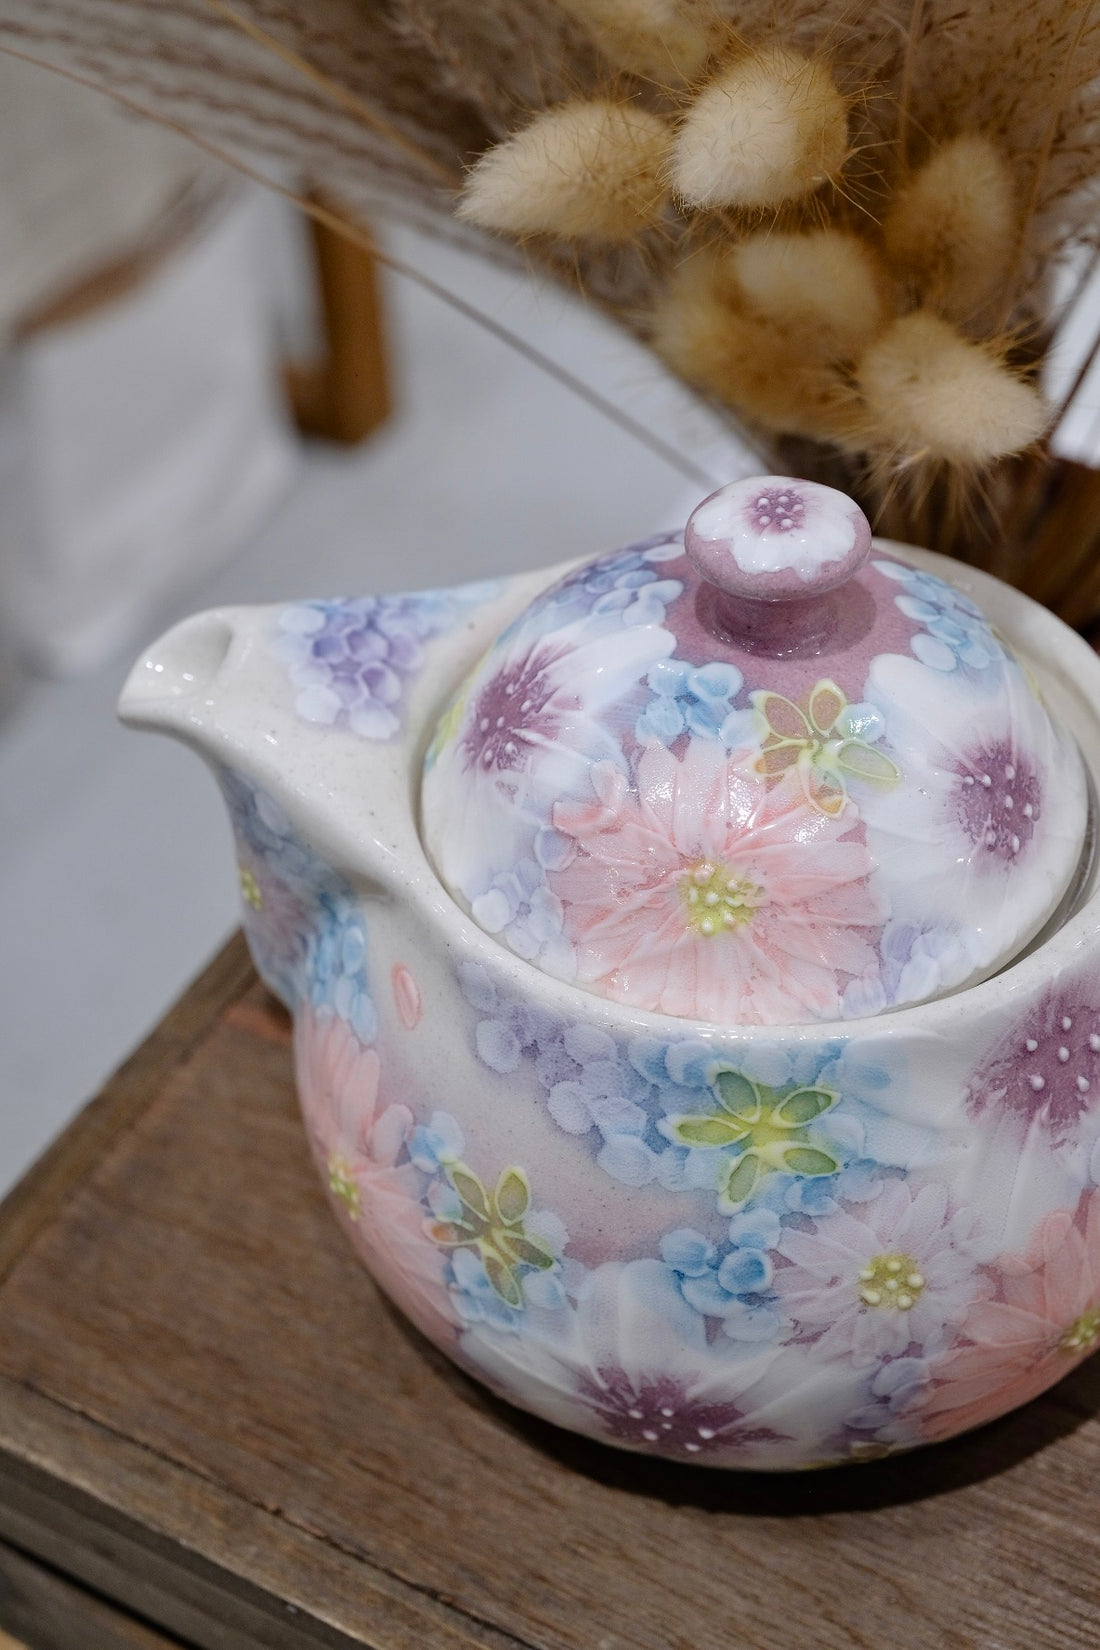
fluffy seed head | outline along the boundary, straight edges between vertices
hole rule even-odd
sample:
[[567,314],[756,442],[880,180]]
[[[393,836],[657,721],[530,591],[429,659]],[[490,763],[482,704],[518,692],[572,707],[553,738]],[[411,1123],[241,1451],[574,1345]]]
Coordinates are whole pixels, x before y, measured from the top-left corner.
[[772,208],[803,197],[841,169],[847,153],[847,107],[826,63],[776,46],[743,55],[707,84],[689,108],[676,139],[672,160],[672,182],[677,195],[690,207]]
[[766,430],[846,443],[856,425],[853,395],[842,374],[832,364],[809,353],[779,327],[747,311],[727,253],[700,253],[680,267],[654,312],[652,339],[655,350],[683,377],[738,410]]
[[955,319],[967,319],[997,292],[1011,264],[1018,224],[1013,177],[998,148],[984,136],[963,134],[943,144],[898,191],[885,218],[882,229],[886,254],[897,275],[911,284],[924,303]]
[[621,69],[664,85],[690,81],[701,71],[711,48],[711,28],[703,9],[689,0],[559,0],[565,9],[584,24],[609,61]]
[[872,246],[855,234],[833,229],[822,229],[801,233],[759,232],[734,245],[729,254],[731,270],[741,290],[746,307],[788,335],[793,343],[822,359],[842,360],[854,357],[880,329],[885,320],[888,281]]
[[898,319],[866,350],[855,373],[864,398],[872,444],[907,456],[977,467],[1025,448],[1041,435],[1046,418],[1039,392],[1015,375],[990,347],[967,341],[947,322],[924,309]]
[[632,103],[594,100],[571,102],[543,112],[526,127],[483,155],[472,169],[457,209],[459,216],[483,228],[519,237],[541,233],[611,242],[626,241],[656,221],[668,192],[662,177],[670,140],[669,129],[659,117]]

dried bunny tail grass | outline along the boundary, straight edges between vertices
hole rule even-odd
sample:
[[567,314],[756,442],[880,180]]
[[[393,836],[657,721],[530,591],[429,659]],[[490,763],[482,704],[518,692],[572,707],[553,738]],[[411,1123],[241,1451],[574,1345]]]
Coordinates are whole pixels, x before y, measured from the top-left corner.
[[752,235],[729,249],[729,264],[748,310],[768,321],[817,358],[832,360],[853,359],[886,323],[891,282],[873,246],[853,232],[825,228],[796,233],[762,232]]
[[840,172],[848,153],[848,106],[825,60],[801,55],[776,44],[743,54],[707,83],[688,109],[674,144],[671,172],[674,191],[688,207],[774,208],[801,199]]
[[714,46],[717,32],[715,14],[692,0],[558,0],[564,10],[584,25],[606,58],[619,69],[665,85],[685,84],[699,75]]
[[846,378],[831,362],[809,355],[790,334],[747,312],[727,253],[704,250],[679,267],[652,316],[651,342],[656,352],[686,380],[716,397],[766,431],[846,443],[858,425],[858,410]]
[[934,134],[952,130],[961,110],[972,129],[983,132],[997,144],[1016,178],[1027,261],[1041,261],[1095,226],[1095,196],[1090,188],[1100,169],[1100,6],[1088,0],[924,0],[921,27],[913,46],[910,70],[912,129]]
[[971,318],[1001,288],[1009,272],[1016,247],[1018,228],[1018,213],[1013,175],[1004,156],[988,138],[977,134],[963,134],[945,142],[897,191],[882,224],[885,253],[896,275],[910,285],[922,302],[960,322]]
[[1044,432],[1047,414],[1040,393],[1010,370],[997,346],[968,341],[946,321],[926,310],[918,310],[895,321],[865,352],[856,369],[856,380],[865,404],[868,450],[890,451],[899,458],[942,463],[977,470],[1033,444]]
[[571,102],[539,114],[527,127],[485,153],[472,169],[457,209],[459,217],[482,228],[519,237],[542,234],[610,242],[627,241],[655,222],[668,195],[663,175],[672,135],[663,119],[636,104],[605,100]]

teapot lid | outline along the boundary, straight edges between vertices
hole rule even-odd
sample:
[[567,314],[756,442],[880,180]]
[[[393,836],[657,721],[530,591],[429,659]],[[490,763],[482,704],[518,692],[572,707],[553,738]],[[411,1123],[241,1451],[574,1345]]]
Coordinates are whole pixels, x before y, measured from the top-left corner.
[[585,563],[545,589],[503,632],[450,701],[427,756],[422,793],[422,836],[444,885],[481,927],[540,969],[627,1006],[722,1024],[795,1024],[868,1015],[940,996],[988,976],[1025,946],[1057,908],[1079,864],[1086,833],[1087,788],[1077,747],[1053,726],[1027,675],[966,594],[874,543],[864,514],[844,494],[817,484],[771,475],[725,486],[698,505],[684,529]]

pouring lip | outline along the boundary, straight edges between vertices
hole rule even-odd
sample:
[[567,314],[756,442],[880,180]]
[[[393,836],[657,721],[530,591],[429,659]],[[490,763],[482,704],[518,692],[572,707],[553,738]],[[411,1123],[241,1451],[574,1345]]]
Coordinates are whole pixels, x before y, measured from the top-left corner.
[[211,708],[217,687],[236,664],[241,642],[238,616],[247,609],[224,607],[196,613],[174,624],[140,654],[127,675],[117,701],[117,714],[125,724],[140,728],[169,730],[183,721],[190,722]]

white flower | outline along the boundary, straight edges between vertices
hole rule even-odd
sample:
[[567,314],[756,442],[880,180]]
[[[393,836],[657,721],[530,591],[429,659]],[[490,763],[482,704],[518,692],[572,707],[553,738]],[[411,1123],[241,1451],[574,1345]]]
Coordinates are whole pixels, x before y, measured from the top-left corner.
[[766,1466],[778,1464],[790,1437],[770,1413],[771,1396],[763,1383],[777,1356],[771,1348],[742,1357],[727,1338],[713,1346],[707,1343],[704,1319],[682,1299],[673,1273],[658,1260],[606,1263],[583,1280],[576,1307],[542,1314],[529,1309],[521,1333],[506,1334],[479,1324],[463,1334],[460,1351],[478,1375],[504,1396],[551,1421],[628,1449],[715,1464]]
[[858,547],[866,550],[871,540],[866,518],[850,498],[834,489],[816,483],[766,475],[727,485],[702,503],[691,517],[687,538],[694,554],[702,552],[712,569],[720,571],[723,556],[729,556],[743,574],[763,574],[793,571],[802,582],[810,583],[828,567],[844,563]]
[[1057,904],[1076,865],[1085,822],[1086,799],[1079,757],[1057,734],[1016,666],[1005,666],[1000,693],[994,697],[971,688],[960,673],[945,674],[904,656],[884,655],[873,660],[865,695],[885,716],[892,752],[902,771],[902,782],[890,788],[864,788],[859,801],[869,850],[877,865],[870,882],[887,901],[895,922],[911,926],[914,936],[913,967],[901,973],[891,1000],[897,1002],[942,993],[988,973],[1030,938]]
[[872,1202],[839,1210],[817,1221],[812,1231],[785,1229],[776,1248],[791,1265],[776,1267],[773,1288],[799,1333],[822,1355],[849,1359],[858,1366],[872,1365],[887,1357],[898,1357],[914,1346],[923,1354],[941,1344],[948,1328],[962,1320],[981,1286],[972,1238],[973,1217],[963,1213],[949,1214],[945,1187],[931,1184],[914,1192],[906,1181],[890,1180]]

